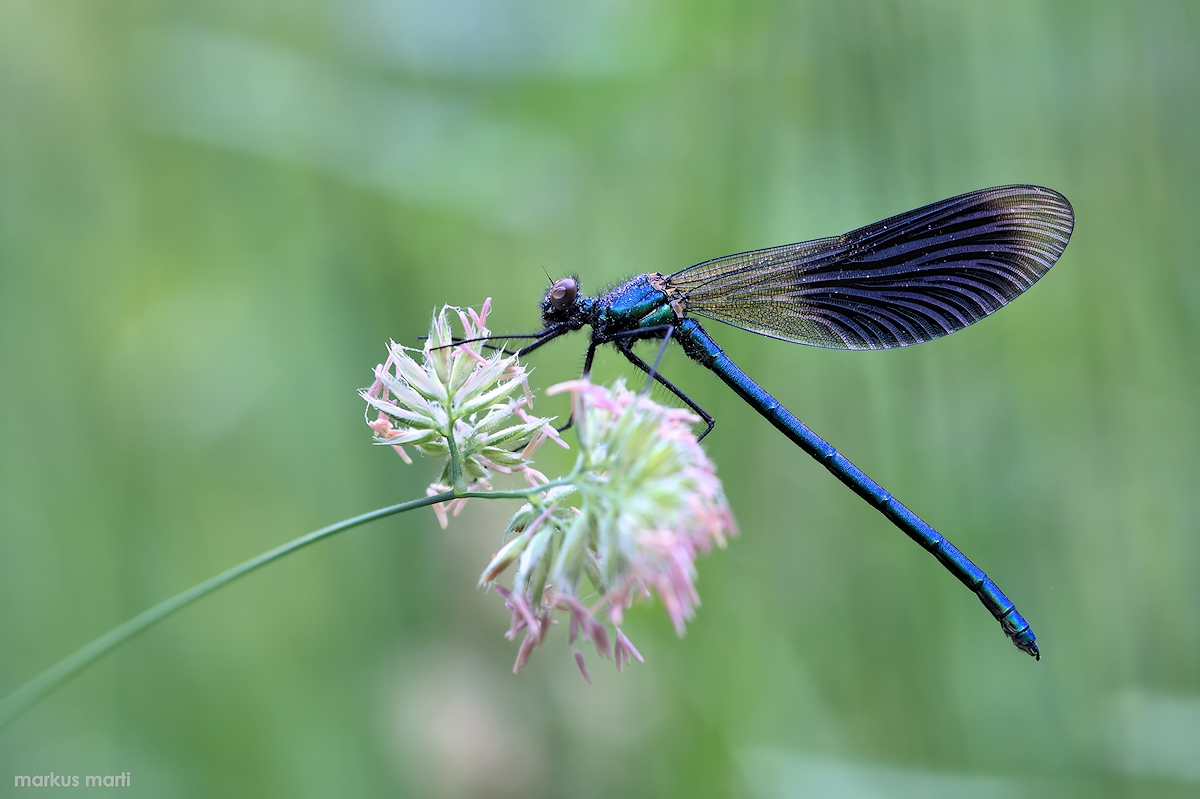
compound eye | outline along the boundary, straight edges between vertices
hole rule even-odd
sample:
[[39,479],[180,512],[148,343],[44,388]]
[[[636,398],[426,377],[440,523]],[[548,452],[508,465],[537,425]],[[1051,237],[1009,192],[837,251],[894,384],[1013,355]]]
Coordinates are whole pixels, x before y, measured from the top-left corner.
[[564,278],[557,281],[546,296],[556,311],[564,311],[574,303],[578,290],[578,284],[574,278]]

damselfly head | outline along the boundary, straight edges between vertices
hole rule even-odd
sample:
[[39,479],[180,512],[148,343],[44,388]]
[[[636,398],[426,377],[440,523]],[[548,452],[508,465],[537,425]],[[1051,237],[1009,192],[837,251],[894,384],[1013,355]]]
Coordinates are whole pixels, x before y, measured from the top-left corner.
[[548,324],[553,322],[564,321],[576,304],[579,294],[579,283],[574,277],[565,277],[555,282],[546,294],[542,304],[542,311],[543,321]]

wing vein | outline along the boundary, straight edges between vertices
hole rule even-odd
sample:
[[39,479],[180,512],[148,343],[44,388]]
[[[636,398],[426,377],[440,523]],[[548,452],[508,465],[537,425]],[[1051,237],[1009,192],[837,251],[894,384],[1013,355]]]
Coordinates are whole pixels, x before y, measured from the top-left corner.
[[1073,227],[1073,212],[1068,201],[1055,191],[1035,186],[1019,185],[984,189],[928,205],[839,236],[732,255],[694,265],[669,277],[668,282],[683,293],[688,312],[777,338],[820,346],[850,349],[871,349],[910,345],[946,335],[986,317],[1029,288],[1053,266],[1068,243]]

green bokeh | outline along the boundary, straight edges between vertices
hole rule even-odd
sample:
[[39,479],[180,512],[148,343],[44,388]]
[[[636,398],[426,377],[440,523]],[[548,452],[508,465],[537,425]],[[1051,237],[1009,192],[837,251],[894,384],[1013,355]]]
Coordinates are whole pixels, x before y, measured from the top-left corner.
[[[1018,181],[1059,189],[1076,207],[1076,234],[1060,263],[1025,297],[987,321],[937,343],[893,352],[834,352],[788,345],[718,326],[711,332],[749,374],[989,571],[1036,628],[1045,658],[1037,664],[1007,642],[979,603],[937,564],[679,352],[663,368],[720,420],[707,442],[741,526],[741,538],[699,564],[703,607],[682,640],[652,603],[631,612],[627,630],[648,661],[621,674],[596,661],[585,686],[557,632],[517,677],[500,598],[473,587],[512,505],[474,503],[443,533],[425,510],[363,528],[294,556],[188,609],[91,668],[0,734],[0,786],[19,774],[133,774],[129,796],[936,796],[1188,796],[1200,791],[1200,115],[1200,9],[1193,3],[690,3],[383,0],[177,3],[2,0],[0,25],[0,694],[147,606],[257,552],[334,520],[422,494],[433,468],[370,446],[357,395],[390,339],[413,340],[437,304],[494,302],[494,330],[531,330],[547,274],[577,273],[590,291],[630,273],[673,270],[719,254],[837,233],[960,191]],[[539,387],[578,373],[584,341],[576,336],[532,357]],[[608,353],[597,375],[622,368]],[[548,474],[568,462],[546,453]]]

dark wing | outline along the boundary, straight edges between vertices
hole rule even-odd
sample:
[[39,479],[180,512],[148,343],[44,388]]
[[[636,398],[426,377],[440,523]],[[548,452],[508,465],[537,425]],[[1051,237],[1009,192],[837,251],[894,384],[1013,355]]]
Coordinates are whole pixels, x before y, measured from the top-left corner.
[[957,331],[996,311],[1031,286],[1052,267],[1066,247],[1073,228],[1073,209],[1065,197],[1049,189],[1026,184],[980,190],[937,202],[839,236],[732,255],[697,264],[668,277],[669,284],[685,293],[687,313],[707,317],[767,336],[812,345],[848,349],[880,349],[920,343]]

